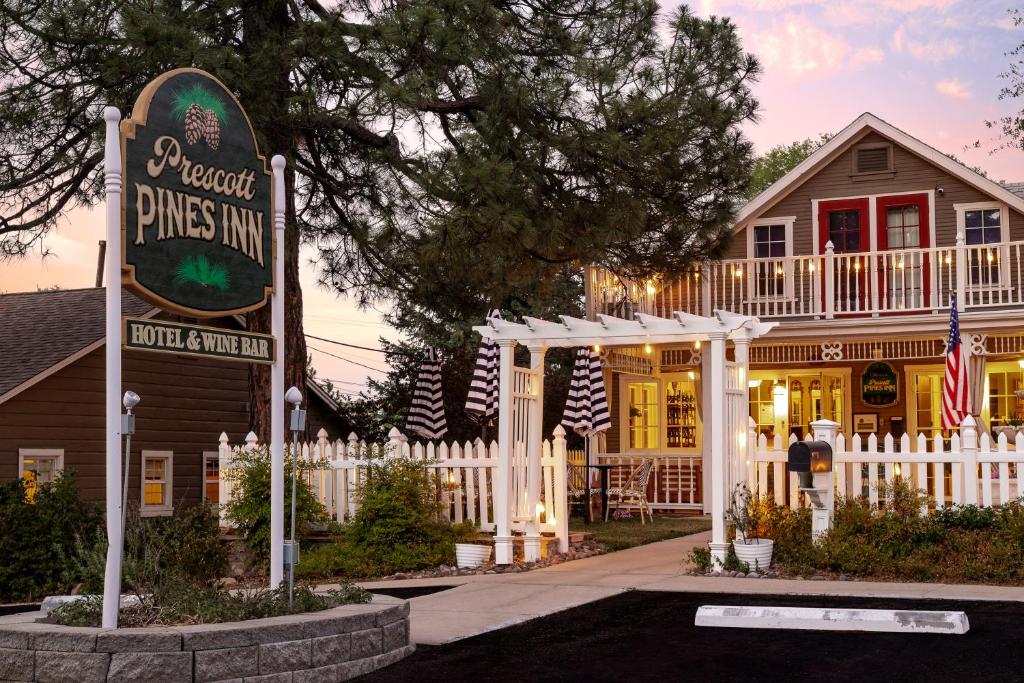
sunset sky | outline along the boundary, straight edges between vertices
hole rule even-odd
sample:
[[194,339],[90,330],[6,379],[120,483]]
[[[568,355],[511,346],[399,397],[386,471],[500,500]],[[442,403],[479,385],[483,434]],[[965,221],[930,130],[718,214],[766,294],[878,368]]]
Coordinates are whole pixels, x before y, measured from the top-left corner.
[[[690,5],[700,15],[730,16],[738,27],[746,48],[760,57],[765,72],[755,90],[762,104],[760,120],[745,129],[759,151],[778,144],[838,131],[864,111],[869,111],[941,150],[986,169],[994,180],[1024,180],[1024,153],[1010,150],[990,155],[987,150],[995,145],[983,121],[1013,112],[1013,104],[996,99],[1004,82],[998,76],[1011,62],[1005,54],[1024,39],[1024,30],[1015,28],[1006,13],[1009,2],[957,0],[703,0]],[[69,214],[43,244],[51,255],[41,260],[38,252],[18,262],[0,264],[0,291],[25,291],[52,286],[69,288],[93,286],[95,277],[97,242],[103,235],[103,210],[79,210]],[[303,284],[307,334],[375,347],[379,336],[396,337],[396,333],[382,324],[378,312],[358,310],[349,302],[319,288],[310,253],[305,255]],[[385,367],[380,353],[341,348],[309,340],[319,375],[340,382],[342,391],[357,393],[368,377],[382,374],[361,366]],[[983,149],[964,149],[979,139]],[[336,359],[316,349],[323,349],[349,360]],[[667,11],[679,4],[662,2]]]

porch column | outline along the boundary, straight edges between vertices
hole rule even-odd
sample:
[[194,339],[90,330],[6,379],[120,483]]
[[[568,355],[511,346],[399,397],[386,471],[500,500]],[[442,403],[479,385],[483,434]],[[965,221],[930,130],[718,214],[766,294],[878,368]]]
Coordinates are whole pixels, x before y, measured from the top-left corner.
[[515,340],[496,340],[499,347],[499,404],[497,441],[498,445],[498,462],[493,493],[493,511],[496,529],[495,538],[495,564],[512,564],[513,552],[513,544],[510,525],[510,495],[512,460],[512,419],[513,403],[512,381]]
[[544,385],[544,360],[547,348],[541,346],[530,346],[530,366],[532,387],[534,396],[528,417],[527,486],[527,511],[530,516],[525,528],[524,551],[524,559],[529,562],[539,560],[541,552],[540,515],[538,510],[543,472],[541,460],[542,452]]
[[735,414],[731,416],[734,422],[737,432],[739,441],[735,460],[731,465],[733,473],[732,485],[741,484],[747,484],[750,461],[749,451],[752,445],[747,442],[749,414],[749,393],[747,387],[749,376],[749,356],[750,340],[744,329],[741,334],[734,339],[735,361],[739,369],[739,388],[743,393],[744,398],[735,409]]
[[720,567],[724,564],[727,555],[728,543],[726,537],[725,515],[726,501],[725,483],[726,479],[726,435],[725,365],[726,333],[717,332],[710,335],[710,403],[704,413],[710,416],[711,490],[712,539],[709,544],[713,565]]

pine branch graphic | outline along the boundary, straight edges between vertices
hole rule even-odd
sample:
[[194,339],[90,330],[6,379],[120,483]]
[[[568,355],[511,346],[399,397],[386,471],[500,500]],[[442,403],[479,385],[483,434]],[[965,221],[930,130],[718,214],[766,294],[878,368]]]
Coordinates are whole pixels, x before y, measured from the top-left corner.
[[230,276],[226,268],[221,264],[213,263],[204,255],[193,255],[186,258],[177,266],[175,280],[178,282],[195,284],[205,288],[211,288],[226,292],[230,285]]

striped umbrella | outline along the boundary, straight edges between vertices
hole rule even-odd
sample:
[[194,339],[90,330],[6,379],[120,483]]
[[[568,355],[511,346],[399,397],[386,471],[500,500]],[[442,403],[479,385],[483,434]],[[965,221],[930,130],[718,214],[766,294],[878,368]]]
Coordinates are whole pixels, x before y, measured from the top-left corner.
[[447,431],[442,395],[440,367],[435,350],[431,348],[426,359],[420,367],[413,393],[412,403],[406,423],[406,430],[414,432],[426,439],[440,439]]
[[589,437],[610,428],[611,424],[601,366],[600,356],[589,348],[582,348],[578,351],[563,417],[561,422],[582,436]]
[[[491,338],[483,337],[478,351],[473,376],[466,403],[466,411],[475,416],[481,424],[485,424],[497,414],[498,410],[499,386],[499,352],[497,344]],[[487,318],[501,318],[500,310],[492,309],[488,311]]]

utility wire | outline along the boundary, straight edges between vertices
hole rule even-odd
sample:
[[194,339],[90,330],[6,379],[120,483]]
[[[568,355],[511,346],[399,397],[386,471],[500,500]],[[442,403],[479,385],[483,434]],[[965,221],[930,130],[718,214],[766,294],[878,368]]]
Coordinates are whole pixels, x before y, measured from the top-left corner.
[[[320,337],[309,334],[305,334],[305,337],[337,345],[356,349],[380,353],[389,353],[381,349],[362,346],[353,344]],[[413,356],[416,354],[413,354],[401,351],[391,351],[396,355]]]
[[309,349],[338,359],[343,361],[348,362],[367,369],[387,374],[387,372],[389,371],[367,365],[332,353],[315,347],[309,346]]

